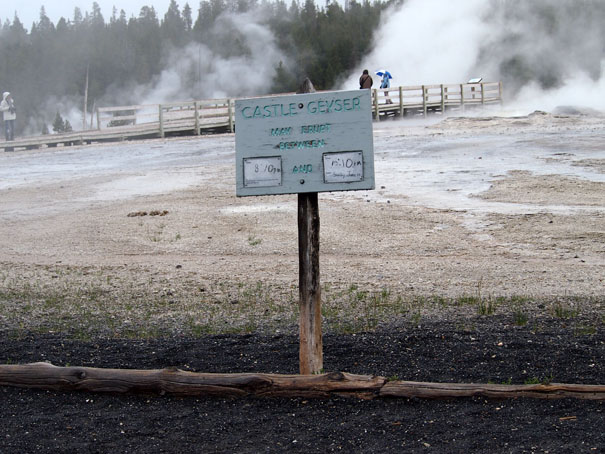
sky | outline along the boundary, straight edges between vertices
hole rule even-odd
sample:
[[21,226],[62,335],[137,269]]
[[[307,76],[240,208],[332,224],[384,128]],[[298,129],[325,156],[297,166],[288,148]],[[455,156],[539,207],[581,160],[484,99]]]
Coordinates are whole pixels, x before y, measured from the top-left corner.
[[[15,12],[26,29],[30,30],[32,22],[38,22],[41,6],[45,7],[46,14],[55,25],[61,17],[72,20],[75,7],[79,7],[83,15],[87,11],[92,13],[92,5],[94,0],[21,0],[17,1],[9,0],[0,0],[0,18],[3,22],[7,19],[12,22]],[[122,8],[126,13],[126,17],[137,16],[142,6],[153,6],[161,19],[168,9],[171,0],[96,0],[106,21],[111,17],[114,4],[119,12]],[[181,10],[185,3],[189,3],[193,11],[197,11],[199,0],[176,0]]]

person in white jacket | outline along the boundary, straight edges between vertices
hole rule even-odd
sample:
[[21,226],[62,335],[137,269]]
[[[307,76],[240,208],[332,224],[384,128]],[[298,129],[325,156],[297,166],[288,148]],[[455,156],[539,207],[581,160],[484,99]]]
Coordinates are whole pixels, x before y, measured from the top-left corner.
[[10,92],[4,92],[2,96],[2,100],[0,103],[0,109],[3,113],[4,124],[5,130],[5,135],[6,141],[10,141],[14,140],[14,126],[16,118],[16,111],[12,97]]

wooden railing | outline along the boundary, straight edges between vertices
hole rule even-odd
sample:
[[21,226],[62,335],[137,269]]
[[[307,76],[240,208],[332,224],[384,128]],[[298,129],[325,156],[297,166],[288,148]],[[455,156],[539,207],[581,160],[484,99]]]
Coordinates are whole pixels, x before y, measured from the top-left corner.
[[[10,142],[0,142],[0,148],[8,151],[20,148],[31,149],[43,146],[51,147],[106,141],[128,140],[176,135],[198,135],[204,133],[233,132],[235,127],[234,99],[216,99],[159,104],[122,106],[98,108],[96,112],[97,129],[78,131],[69,133],[20,138]],[[372,110],[374,118],[378,120],[392,116],[425,115],[431,112],[445,113],[448,109],[457,109],[463,111],[466,107],[474,105],[500,103],[502,99],[502,82],[483,82],[475,84],[448,84],[392,87],[388,89],[372,89]]]
[[97,108],[97,127],[99,131],[104,130],[137,132],[149,132],[154,131],[160,137],[181,132],[189,132],[198,136],[202,130],[225,129],[233,133],[234,127],[234,99],[217,99],[160,104]]
[[426,115],[430,112],[439,112],[444,113],[449,109],[456,109],[463,110],[470,105],[502,103],[502,82],[482,82],[471,84],[449,84],[392,87],[388,89],[372,89],[373,116],[377,119],[390,115]]

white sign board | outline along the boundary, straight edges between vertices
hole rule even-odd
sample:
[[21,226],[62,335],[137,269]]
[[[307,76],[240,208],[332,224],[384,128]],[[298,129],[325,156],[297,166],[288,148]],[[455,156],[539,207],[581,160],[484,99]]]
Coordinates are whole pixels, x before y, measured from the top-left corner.
[[281,168],[281,157],[277,156],[277,157],[244,158],[244,187],[262,187],[281,186],[282,179]]
[[235,104],[236,158],[236,195],[241,196],[374,189],[374,172],[371,97],[369,90],[337,91],[238,100]]
[[323,155],[324,175],[324,179],[326,183],[331,183],[363,181],[363,153],[360,151],[354,151],[352,152],[347,152],[327,153]]

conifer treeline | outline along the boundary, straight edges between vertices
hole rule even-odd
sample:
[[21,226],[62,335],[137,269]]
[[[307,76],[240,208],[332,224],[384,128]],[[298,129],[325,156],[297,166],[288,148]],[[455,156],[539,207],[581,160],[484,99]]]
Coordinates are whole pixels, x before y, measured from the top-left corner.
[[[267,81],[266,93],[294,91],[302,75],[309,76],[318,88],[329,89],[341,77],[357,65],[370,46],[382,12],[393,0],[351,1],[345,11],[337,2],[328,2],[325,7],[318,8],[313,0],[307,0],[303,3],[294,0],[288,5],[282,0],[201,0],[196,13],[187,2],[181,9],[175,0],[171,0],[170,6],[162,18],[153,7],[142,7],[139,16],[127,18],[123,10],[114,9],[110,18],[106,21],[97,2],[93,2],[91,13],[75,8],[73,18],[62,18],[54,25],[41,7],[38,21],[33,23],[28,31],[17,16],[5,22],[0,31],[0,91],[12,91],[19,107],[19,114],[31,118],[40,115],[40,106],[52,99],[82,100],[85,89],[85,74],[88,66],[91,74],[88,90],[89,110],[94,99],[104,99],[109,89],[149,83],[162,71],[171,51],[195,43],[204,44],[216,54],[226,57],[244,54],[248,51],[236,35],[228,42],[214,40],[211,31],[216,19],[225,12],[242,13],[252,10],[259,11],[263,25],[269,27],[283,53],[294,63],[288,67],[281,64],[276,65],[274,79]],[[18,128],[23,128],[25,122],[19,121]]]

